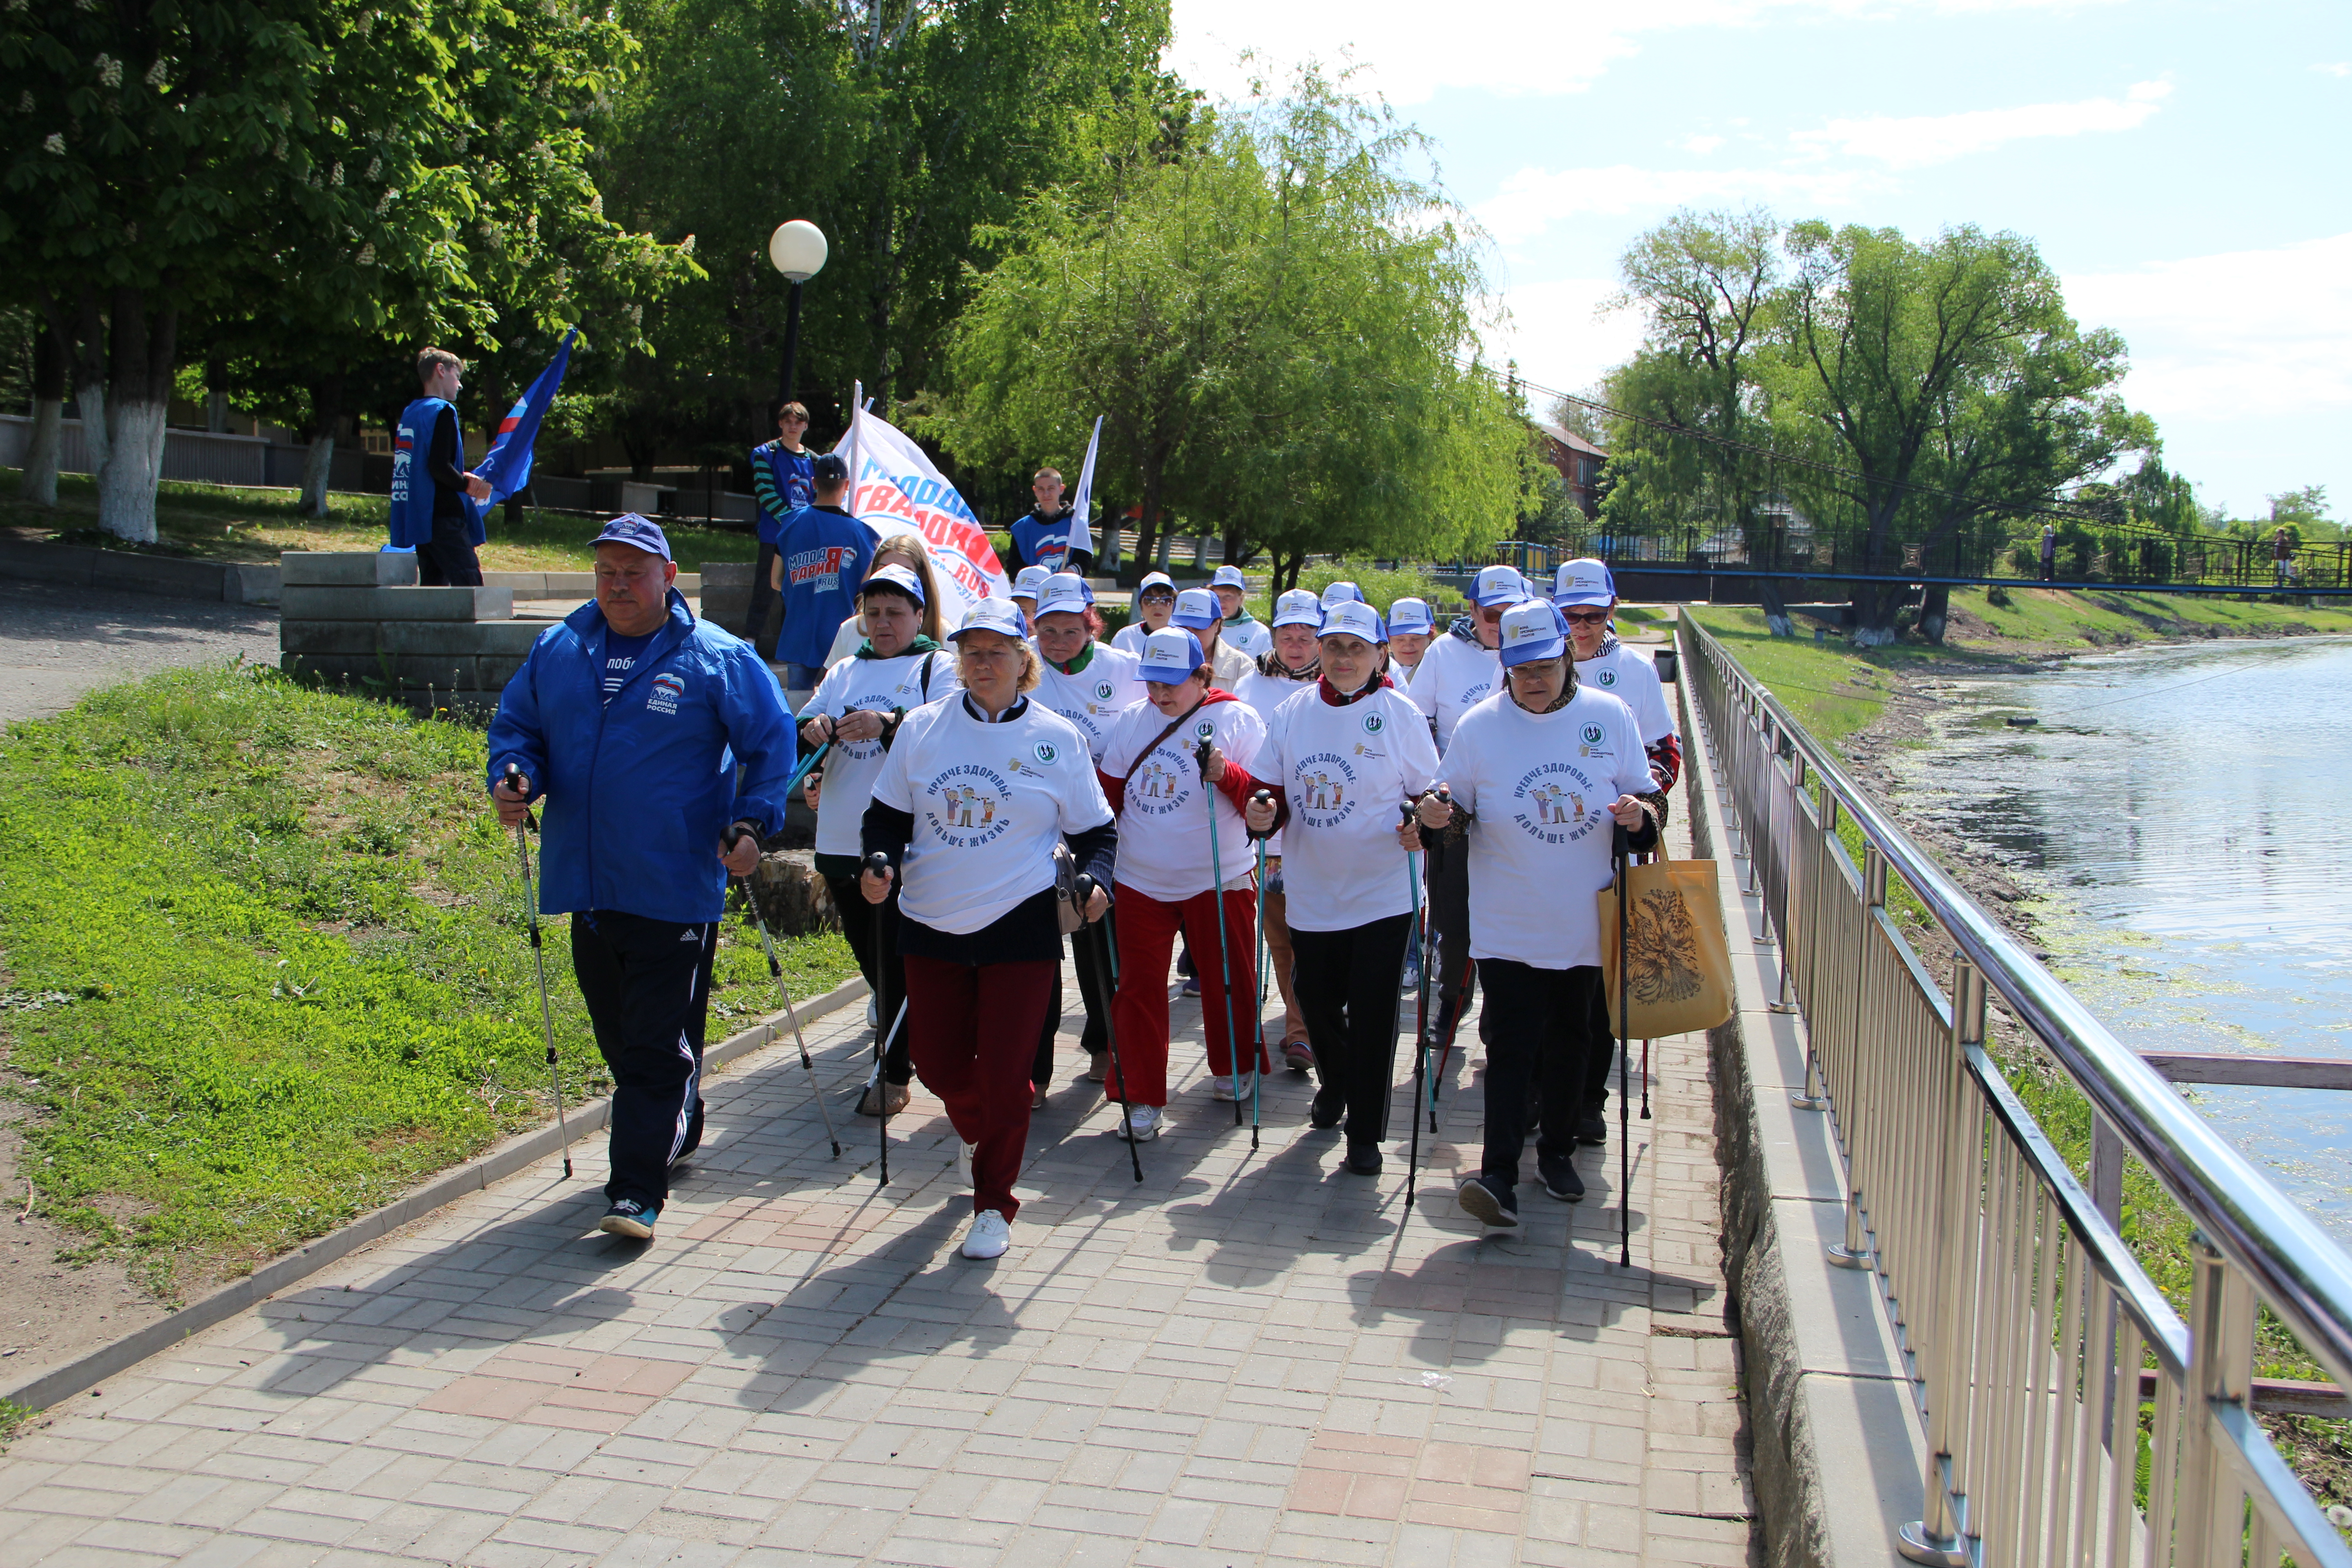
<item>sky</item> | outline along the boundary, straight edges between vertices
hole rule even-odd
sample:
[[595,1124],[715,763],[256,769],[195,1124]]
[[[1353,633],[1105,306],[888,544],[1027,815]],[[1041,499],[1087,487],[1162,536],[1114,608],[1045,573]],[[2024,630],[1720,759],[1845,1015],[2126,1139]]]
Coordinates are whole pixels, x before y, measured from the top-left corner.
[[2277,0],[1491,0],[1475,6],[1401,5],[1387,0],[1174,0],[1173,68],[1213,96],[1234,96],[1307,58],[1345,67],[1431,139],[1444,184],[1489,236],[1488,268],[1508,317],[1488,344],[1540,385],[1583,391],[1639,343],[1639,318],[1606,309],[1627,242],[1675,210],[1763,207],[1780,217],[1898,228],[1917,239],[1967,223],[2029,237],[2058,273],[2077,321],[2117,330],[2131,349],[2125,399],[2158,419],[2166,462],[2231,516],[2266,516],[2269,495],[2323,483],[2334,517],[2352,519],[2352,4]]

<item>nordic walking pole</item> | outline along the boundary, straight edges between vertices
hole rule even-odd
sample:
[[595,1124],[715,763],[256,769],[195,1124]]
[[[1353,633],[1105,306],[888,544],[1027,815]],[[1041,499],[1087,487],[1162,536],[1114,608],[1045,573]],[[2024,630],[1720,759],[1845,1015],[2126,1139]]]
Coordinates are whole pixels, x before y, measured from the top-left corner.
[[[1195,751],[1196,765],[1200,768],[1209,816],[1209,826],[1224,1005],[1228,1027],[1229,1066],[1237,1073],[1240,1043],[1234,1021],[1228,936],[1223,900],[1222,869],[1215,817],[1216,789],[1205,773],[1213,743],[1204,738]],[[1234,1126],[1241,1126],[1241,1107],[1237,1095],[1234,1100]],[[1257,1073],[1260,1062],[1253,1061],[1253,1073]]]
[[[887,1032],[877,1037],[875,1047],[875,1081],[877,1099],[877,1134],[879,1149],[878,1185],[887,1187],[887,1121],[889,1111],[885,1068],[887,1048],[905,1019],[908,998],[904,994]],[[881,965],[886,956],[882,936],[882,904],[873,904],[874,939],[877,976],[883,973]],[[891,870],[887,855],[877,850],[866,856],[862,870],[876,876],[888,878]]]
[[[1630,832],[1621,825],[1615,825],[1612,840],[1618,915],[1617,950],[1619,1042],[1626,1042],[1630,1037],[1627,874],[1629,868]],[[1620,1155],[1621,1267],[1630,1268],[1630,1178],[1628,1052],[1621,1048],[1619,1055],[1620,1077]]]
[[[1143,1179],[1136,1141],[1132,1133],[1131,1107],[1118,1053],[1115,1025],[1107,1007],[1104,1023],[1112,1079],[1119,1088],[1122,1133],[1129,1152],[1134,1182],[1140,1183]],[[1111,977],[1114,1003],[1118,985],[1116,958],[1105,920],[1088,921],[1108,955],[1107,966]],[[1091,877],[1082,874],[1076,880],[1075,890],[1081,911],[1089,903],[1097,885]]]
[[[525,830],[538,827],[535,815],[526,811],[524,819],[516,826],[519,859],[526,900],[529,935],[541,1004],[546,1063],[549,1068],[562,1140],[563,1175],[570,1180],[573,1173],[569,1144],[544,968],[542,941]],[[509,762],[504,780],[517,795],[523,794],[523,776],[518,763]]]
[[828,739],[800,763],[785,784],[778,797],[789,801],[792,793],[829,751],[834,742]]
[[[1429,1088],[1429,1113],[1433,1135],[1437,1131],[1436,1109],[1442,1082],[1449,1062],[1452,1040],[1451,1036],[1440,1049]],[[1463,984],[1458,995],[1463,998],[1456,1005],[1466,1012],[1466,995],[1473,973],[1472,962],[1466,951],[1466,933],[1463,958]],[[1437,792],[1439,800],[1451,811],[1453,807],[1449,787],[1440,784]],[[1433,907],[1431,952],[1434,951]],[[1457,1015],[1453,1027],[1457,1031],[1461,1021]],[[1443,1014],[1444,1005],[1442,991],[1438,1004]],[[1428,968],[1424,963],[1424,977]],[[1463,852],[1466,855],[1466,842]]]
[[[798,1047],[800,1059],[812,1085],[813,1096],[819,1111],[834,1157],[838,1158],[842,1149],[830,1120],[829,1110],[814,1068],[771,932],[760,907],[751,881],[747,878],[744,888],[746,902],[754,923],[760,932],[769,969],[785,1005]],[[731,851],[737,839],[731,827],[728,846]]]
[[[1642,1098],[1641,1117],[1644,1120],[1654,1119],[1650,1100],[1651,1084],[1650,1079],[1650,1056],[1653,1041],[1646,1037],[1643,1043],[1641,1073],[1642,1084]],[[1648,863],[1654,857],[1643,856],[1643,863]]]
[[[1265,922],[1265,840],[1260,839],[1255,844],[1257,974],[1253,1048],[1251,1128],[1253,1152],[1259,1148],[1264,1051],[1264,1016],[1269,952]],[[1253,801],[1271,802],[1271,792],[1262,789],[1256,792]]]
[[[1425,1068],[1426,1043],[1417,1020],[1412,1106],[1409,1117],[1412,1126],[1405,1210],[1410,1213],[1416,1194],[1420,1120],[1420,1104]],[[1414,854],[1408,852],[1405,858],[1411,900],[1412,917],[1408,936],[1409,944],[1419,942],[1423,910],[1420,875]],[[1416,821],[1415,806],[1412,801],[1401,803],[1401,826]],[[1425,996],[1425,976],[1418,987]],[[1393,1057],[1391,1052],[1390,1072],[1393,1073]]]
[[[1425,1103],[1432,1136],[1437,1133],[1434,1082],[1423,1083],[1427,1066],[1429,995],[1433,958],[1433,889],[1429,901],[1423,902],[1419,887],[1415,889],[1415,906],[1421,921],[1415,938],[1421,948],[1421,963],[1417,989],[1416,1021],[1417,1049],[1415,1073],[1414,1140],[1417,1157],[1418,1129]],[[1425,879],[1428,868],[1428,850],[1425,843],[1420,868]]]

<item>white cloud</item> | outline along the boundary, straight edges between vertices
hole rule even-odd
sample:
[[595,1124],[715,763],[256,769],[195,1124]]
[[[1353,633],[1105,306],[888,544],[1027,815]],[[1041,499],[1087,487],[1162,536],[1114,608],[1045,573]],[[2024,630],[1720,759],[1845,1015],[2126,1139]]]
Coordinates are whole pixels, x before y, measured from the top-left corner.
[[2122,99],[2107,97],[1932,116],[1835,119],[1819,130],[1795,132],[1790,141],[1801,149],[1821,156],[1833,151],[1904,168],[1937,163],[2021,140],[2129,131],[2147,121],[2173,90],[2168,80],[2151,80],[2132,85]]
[[1623,164],[1551,171],[1529,167],[1507,177],[1496,195],[1474,209],[1486,230],[1506,246],[1535,238],[1555,223],[1576,216],[1620,216],[1639,213],[1661,213],[1684,205],[1733,205],[1795,202],[1819,208],[1847,207],[1861,195],[1882,188],[1880,177],[1843,173],[1767,169],[1657,170]]
[[[1516,358],[1523,378],[1563,391],[1582,391],[1614,365],[1631,357],[1640,343],[1643,327],[1641,312],[1629,310],[1601,314],[1601,306],[1618,290],[1615,281],[1606,279],[1570,278],[1507,288],[1498,301],[1509,313],[1508,320],[1483,334],[1489,362],[1496,365]],[[1530,398],[1540,414],[1545,398]]]
[[2231,252],[2151,264],[2133,271],[2069,275],[2063,279],[2069,308],[2079,321],[2118,329],[2131,346],[2133,367],[2124,390],[2129,402],[2164,420],[2304,415],[2322,407],[2352,407],[2352,232],[2267,250]]
[[2066,9],[2117,0],[1491,0],[1473,13],[1444,14],[1398,0],[1368,0],[1344,5],[1316,0],[1173,0],[1174,40],[1167,62],[1190,83],[1221,98],[1244,95],[1253,70],[1238,61],[1244,50],[1256,56],[1255,72],[1278,82],[1298,63],[1313,58],[1331,68],[1350,60],[1362,69],[1358,82],[1399,104],[1419,103],[1444,88],[1466,88],[1507,95],[1550,95],[1582,91],[1613,62],[1637,51],[1639,35],[1688,27],[1751,26],[1772,18],[1865,17],[1897,12],[1971,13],[1990,10]]
[[2352,62],[2315,63],[2310,68],[2315,72],[2338,78],[2352,77]]
[[1694,134],[1684,139],[1681,144],[1685,150],[1694,154],[1703,156],[1712,153],[1725,144],[1726,137],[1711,134]]

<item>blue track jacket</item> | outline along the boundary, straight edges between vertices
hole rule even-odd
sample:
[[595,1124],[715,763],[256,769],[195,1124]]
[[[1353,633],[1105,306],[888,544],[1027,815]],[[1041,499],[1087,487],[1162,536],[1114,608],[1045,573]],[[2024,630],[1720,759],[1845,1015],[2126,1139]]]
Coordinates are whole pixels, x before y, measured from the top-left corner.
[[[722,832],[734,820],[754,821],[772,833],[784,817],[782,789],[794,763],[796,742],[774,679],[750,645],[689,612],[682,596],[670,591],[667,619],[607,704],[603,693],[607,623],[593,600],[540,637],[523,666],[505,689],[488,735],[488,781],[495,785],[509,762],[520,764],[535,800],[543,798],[540,897],[542,914],[605,909],[681,924],[716,921],[723,915],[726,873],[718,858]],[[740,796],[736,790],[737,763],[745,769]]]

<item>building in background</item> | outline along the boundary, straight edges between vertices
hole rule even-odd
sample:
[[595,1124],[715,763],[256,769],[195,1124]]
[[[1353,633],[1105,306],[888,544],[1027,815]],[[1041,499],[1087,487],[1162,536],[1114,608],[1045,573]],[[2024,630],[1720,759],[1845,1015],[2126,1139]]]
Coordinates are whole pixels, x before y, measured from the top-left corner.
[[1554,423],[1537,419],[1533,425],[1544,439],[1545,454],[1566,484],[1570,500],[1588,519],[1597,517],[1599,507],[1599,481],[1609,453],[1587,439]]

